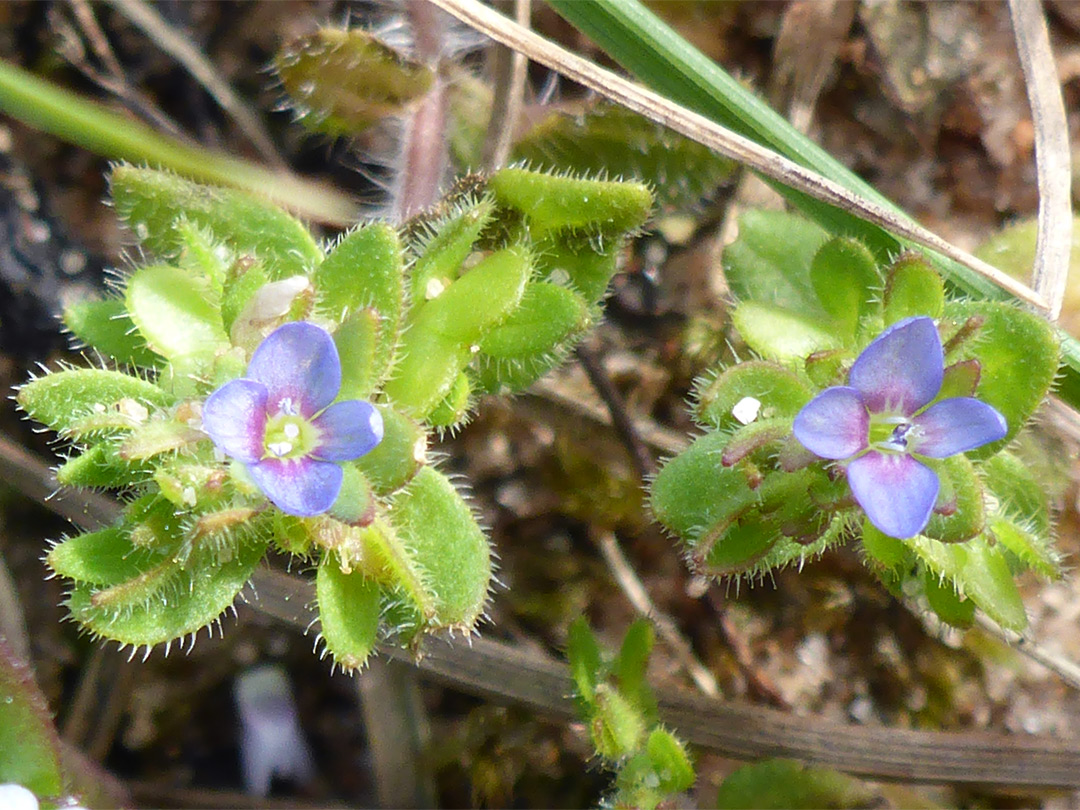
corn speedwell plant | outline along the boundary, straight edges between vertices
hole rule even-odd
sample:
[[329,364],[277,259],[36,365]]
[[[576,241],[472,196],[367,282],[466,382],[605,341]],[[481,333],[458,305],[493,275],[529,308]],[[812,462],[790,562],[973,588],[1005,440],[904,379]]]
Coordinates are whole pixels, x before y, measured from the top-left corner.
[[114,298],[76,304],[64,314],[68,328],[102,359],[101,367],[52,370],[23,386],[17,400],[29,416],[56,431],[71,449],[56,476],[62,485],[118,489],[128,501],[122,519],[112,527],[63,539],[46,556],[52,570],[71,581],[69,611],[88,632],[137,648],[192,637],[229,608],[269,549],[316,564],[321,638],[338,667],[359,668],[379,641],[414,643],[426,632],[473,631],[485,608],[493,569],[488,541],[463,497],[428,456],[429,433],[461,425],[477,393],[517,391],[557,364],[595,318],[625,234],[643,224],[653,203],[650,191],[640,184],[596,181],[509,169],[467,181],[432,213],[397,228],[381,222],[364,223],[330,246],[321,246],[301,223],[275,207],[236,191],[203,187],[161,172],[120,165],[111,175],[114,206],[153,261],[124,277]]
[[883,268],[860,241],[830,235],[809,222],[784,213],[749,212],[741,219],[739,239],[724,252],[724,268],[737,302],[732,321],[756,357],[715,371],[697,382],[694,416],[706,431],[686,451],[668,462],[653,484],[650,502],[658,519],[685,542],[691,566],[702,575],[754,577],[812,557],[839,543],[859,538],[867,565],[892,590],[924,599],[945,621],[962,626],[971,622],[976,606],[1004,627],[1022,630],[1028,621],[1012,576],[1025,567],[1052,578],[1059,568],[1046,496],[1028,469],[1008,448],[1050,389],[1059,365],[1059,346],[1052,330],[1042,319],[1004,303],[946,299],[942,279],[917,253],[902,254]]

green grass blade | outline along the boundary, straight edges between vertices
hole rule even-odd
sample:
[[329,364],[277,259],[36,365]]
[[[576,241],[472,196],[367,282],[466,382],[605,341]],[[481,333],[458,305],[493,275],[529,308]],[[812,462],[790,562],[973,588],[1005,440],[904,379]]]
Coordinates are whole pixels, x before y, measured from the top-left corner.
[[181,143],[160,134],[149,127],[39,77],[9,62],[0,60],[0,110],[27,125],[47,132],[102,156],[170,170],[194,180],[244,189],[271,199],[303,216],[324,222],[343,225],[355,223],[359,209],[346,196],[330,188],[244,161]]

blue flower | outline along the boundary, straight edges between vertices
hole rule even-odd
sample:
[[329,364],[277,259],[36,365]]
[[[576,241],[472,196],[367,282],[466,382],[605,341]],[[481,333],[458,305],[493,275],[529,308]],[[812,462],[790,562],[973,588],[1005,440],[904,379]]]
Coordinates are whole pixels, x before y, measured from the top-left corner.
[[939,476],[918,457],[945,458],[1003,438],[1008,433],[1005,419],[994,407],[970,397],[947,398],[930,404],[939,393],[944,377],[944,353],[937,329],[929,317],[912,317],[894,324],[869,344],[852,365],[847,386],[830,387],[813,398],[796,416],[793,428],[795,437],[814,454],[827,459],[844,461],[852,494],[873,525],[889,537],[906,538],[919,534],[928,523],[939,492]]
[[310,517],[327,511],[337,497],[344,477],[339,462],[355,459],[371,451],[383,438],[382,417],[372,404],[358,400],[335,401],[341,386],[341,361],[330,333],[305,321],[285,324],[266,337],[254,352],[245,377],[228,382],[212,394],[203,405],[203,428],[220,450],[245,464],[253,480],[270,501],[287,514]]

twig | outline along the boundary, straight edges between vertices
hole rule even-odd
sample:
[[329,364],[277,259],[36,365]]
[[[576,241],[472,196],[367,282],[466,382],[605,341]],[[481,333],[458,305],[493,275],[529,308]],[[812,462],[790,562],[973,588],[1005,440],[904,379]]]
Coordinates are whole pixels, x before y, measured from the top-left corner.
[[[505,165],[509,155],[517,122],[523,102],[527,72],[527,60],[524,55],[509,48],[496,45],[493,57],[494,98],[482,153],[483,166],[490,171]],[[524,28],[529,26],[532,0],[512,0],[515,21]]]
[[[733,700],[718,700],[685,692],[660,689],[658,695],[661,718],[691,744],[733,758],[789,757],[882,780],[935,783],[951,782],[988,785],[1080,787],[1080,752],[1073,743],[1039,737],[977,732],[934,732],[845,724],[818,717],[802,717]],[[547,715],[569,719],[577,717],[573,701],[574,686],[566,666],[547,657],[526,652],[504,643],[482,638],[454,646],[433,638],[423,644],[418,666],[428,676],[451,687],[500,703],[517,703]],[[301,630],[312,622],[313,584],[287,574],[261,569],[254,576],[261,610]],[[398,660],[411,660],[408,652],[389,647],[382,652]]]
[[1034,290],[1047,301],[1051,320],[1059,316],[1066,288],[1072,242],[1071,179],[1071,161],[1068,125],[1042,4],[1039,0],[1008,0],[1010,12],[1034,123],[1036,160],[1039,195],[1037,247],[1032,274]]
[[397,661],[375,657],[356,681],[380,807],[417,808],[434,807],[436,792],[424,755],[430,741],[430,726],[422,701],[416,669]]
[[720,689],[714,676],[697,658],[689,642],[683,637],[673,619],[655,605],[633,567],[622,551],[616,536],[611,531],[603,531],[593,538],[620,589],[637,612],[652,622],[661,638],[674,653],[700,690],[707,696],[715,698],[720,696]]
[[[721,701],[680,692],[658,690],[661,717],[691,743],[728,756],[744,759],[785,756],[880,779],[919,782],[1080,788],[1080,753],[1073,744],[1045,738],[977,732],[933,732],[842,724],[818,717],[800,717],[735,701]],[[481,638],[454,647],[434,639],[424,644],[418,666],[426,674],[457,689],[505,703],[517,703],[557,717],[570,718],[577,716],[570,696],[575,688],[566,666],[546,657],[527,653],[503,643]],[[304,632],[314,618],[314,583],[263,567],[253,575],[254,607]],[[36,500],[56,487],[47,464],[0,436],[0,477]],[[98,527],[119,509],[108,497],[82,492],[87,507],[76,509],[72,500],[47,500],[44,505],[88,528]],[[390,647],[383,652],[398,660],[412,660],[407,652]]]
[[621,396],[615,389],[603,366],[601,359],[587,345],[583,344],[576,349],[576,355],[592,385],[607,407],[614,428],[627,447],[639,478],[644,481],[651,479],[657,473],[658,468],[652,454],[641,439],[627,412]]
[[1014,632],[1005,630],[979,612],[976,616],[976,621],[981,629],[1050,670],[1075,689],[1080,690],[1080,666],[1067,658],[1051,651],[1033,639]]
[[896,212],[852,192],[843,186],[772,151],[654,92],[596,65],[516,24],[475,0],[429,0],[483,33],[604,96],[681,134],[792,188],[858,216],[915,243],[922,245],[970,268],[1019,299],[1043,311],[1049,307],[1043,297],[995,268],[960,249]]
[[2,555],[0,555],[0,640],[4,640],[16,658],[27,662],[31,661],[31,649],[20,598],[13,579]]
[[109,44],[104,32],[99,25],[88,0],[69,0],[74,15],[84,33],[94,52],[101,61],[106,69],[115,77],[123,77],[123,70]]
[[[402,142],[400,164],[397,168],[393,194],[393,215],[395,220],[402,221],[433,206],[439,198],[449,160],[447,133],[448,100],[446,83],[443,77],[435,70],[435,80],[430,90],[406,117]],[[426,3],[410,2],[404,5],[414,35],[416,58],[426,64],[436,65],[442,54],[445,32],[445,20],[438,10]]]
[[224,112],[232,118],[240,129],[268,163],[278,168],[285,168],[285,164],[268,132],[256,114],[252,112],[226,81],[219,76],[213,65],[183,34],[176,30],[150,6],[141,0],[109,0],[110,4],[133,24],[141,30],[163,50],[183,66],[217,102]]
[[135,666],[120,652],[102,645],[94,650],[88,662],[83,666],[74,697],[63,720],[62,737],[96,762],[103,762],[110,751],[128,705],[134,678]]

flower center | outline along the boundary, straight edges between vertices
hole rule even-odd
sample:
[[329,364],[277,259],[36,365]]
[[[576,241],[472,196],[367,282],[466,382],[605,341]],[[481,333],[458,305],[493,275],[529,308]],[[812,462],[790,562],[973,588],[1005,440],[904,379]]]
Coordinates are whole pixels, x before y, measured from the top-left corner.
[[318,447],[320,436],[318,429],[303,417],[297,414],[294,408],[288,407],[289,401],[285,399],[279,412],[267,420],[263,441],[265,457],[285,459],[294,459],[308,456]]
[[871,449],[886,453],[907,453],[915,448],[908,446],[917,440],[921,432],[907,417],[884,414],[871,414],[870,421],[868,443]]

